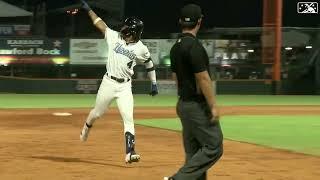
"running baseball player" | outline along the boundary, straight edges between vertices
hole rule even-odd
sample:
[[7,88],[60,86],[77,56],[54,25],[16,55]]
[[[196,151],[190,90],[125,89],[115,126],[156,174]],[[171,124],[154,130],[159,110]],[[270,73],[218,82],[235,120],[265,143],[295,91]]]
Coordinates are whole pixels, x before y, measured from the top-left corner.
[[98,91],[94,108],[90,112],[87,118],[80,135],[80,141],[86,141],[95,120],[101,117],[107,110],[113,99],[117,99],[116,100],[123,122],[126,148],[125,163],[139,162],[140,156],[135,151],[135,132],[133,116],[133,97],[131,87],[131,78],[134,73],[133,68],[137,63],[144,63],[149,77],[151,81],[151,91],[150,95],[154,96],[158,94],[158,90],[156,82],[156,76],[154,67],[148,49],[140,40],[144,25],[142,21],[136,18],[131,17],[126,19],[123,26],[119,32],[110,29],[102,19],[95,14],[95,13],[84,0],[80,0],[83,8],[87,11],[94,25],[104,34],[108,47],[108,59],[106,65],[106,72]]

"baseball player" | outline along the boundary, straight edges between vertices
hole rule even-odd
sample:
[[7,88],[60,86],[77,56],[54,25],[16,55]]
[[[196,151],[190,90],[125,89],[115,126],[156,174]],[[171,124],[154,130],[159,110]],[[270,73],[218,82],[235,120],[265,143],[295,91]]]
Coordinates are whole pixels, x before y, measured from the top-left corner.
[[151,81],[151,91],[150,95],[154,96],[158,94],[158,90],[156,82],[156,76],[154,67],[148,49],[140,40],[144,25],[142,21],[136,18],[131,17],[126,19],[123,26],[119,32],[110,29],[101,18],[96,15],[95,13],[84,0],[81,0],[82,8],[86,10],[93,23],[104,35],[109,49],[108,58],[106,65],[106,72],[98,91],[94,108],[90,112],[87,118],[80,135],[80,141],[86,141],[95,120],[101,117],[107,110],[113,99],[115,98],[124,124],[124,130],[126,150],[125,161],[127,163],[137,162],[140,160],[140,156],[135,151],[135,133],[133,115],[133,97],[131,87],[131,78],[134,73],[133,68],[137,63],[144,63],[149,77]]

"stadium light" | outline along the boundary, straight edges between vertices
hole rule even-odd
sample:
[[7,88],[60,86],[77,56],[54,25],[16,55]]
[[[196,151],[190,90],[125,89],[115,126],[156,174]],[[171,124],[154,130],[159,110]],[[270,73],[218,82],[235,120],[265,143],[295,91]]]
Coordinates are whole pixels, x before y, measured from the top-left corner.
[[220,66],[224,67],[231,67],[231,65],[229,64],[224,64]]
[[290,51],[288,50],[292,50],[292,47],[286,47],[285,50]]
[[54,57],[56,58],[52,58],[52,62],[54,62],[54,64],[58,65],[65,64],[69,62],[69,59],[64,57]]
[[11,61],[15,60],[14,59],[13,57],[9,56],[1,56],[0,59],[0,65],[7,66],[11,63]]
[[312,46],[309,45],[309,46],[304,47],[307,49],[312,49]]
[[254,52],[254,51],[255,50],[251,49],[246,50],[251,53]]

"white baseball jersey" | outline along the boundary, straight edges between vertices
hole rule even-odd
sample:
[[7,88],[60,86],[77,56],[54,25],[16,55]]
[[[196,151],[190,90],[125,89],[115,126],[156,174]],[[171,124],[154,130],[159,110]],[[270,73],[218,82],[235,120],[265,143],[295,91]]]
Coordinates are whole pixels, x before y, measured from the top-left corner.
[[120,33],[109,28],[106,28],[105,34],[105,38],[107,42],[108,48],[108,59],[106,65],[106,70],[109,74],[118,78],[130,78],[134,74],[133,67],[138,63],[143,63],[150,58],[150,54],[148,48],[139,40],[139,42],[126,44],[125,40],[121,38]]
[[[155,69],[152,62],[148,48],[140,41],[128,44],[121,38],[120,33],[106,27],[105,33],[105,37],[108,47],[108,59],[106,65],[106,70],[108,74],[104,76],[101,83],[98,91],[94,108],[90,112],[87,118],[80,136],[80,140],[85,140],[88,136],[88,127],[93,125],[93,123],[105,113],[107,112],[111,102],[115,99],[117,103],[123,122],[125,134],[130,133],[134,138],[135,132],[133,114],[134,103],[132,91],[132,81],[129,81],[134,73],[133,68],[138,63],[144,64],[149,77],[152,83],[152,88],[156,84],[156,78]],[[131,158],[131,154],[134,146],[129,144],[130,145],[126,145],[126,152],[125,161],[128,162],[128,157]],[[118,81],[113,77],[120,78],[126,78],[126,81]],[[128,154],[128,147],[130,151]]]

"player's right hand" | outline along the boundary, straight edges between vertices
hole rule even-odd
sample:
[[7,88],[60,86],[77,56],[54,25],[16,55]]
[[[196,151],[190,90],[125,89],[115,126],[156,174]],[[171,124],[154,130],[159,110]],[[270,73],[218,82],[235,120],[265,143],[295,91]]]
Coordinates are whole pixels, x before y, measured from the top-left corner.
[[91,9],[87,2],[84,0],[80,0],[83,10],[84,9],[88,11],[92,10]]

